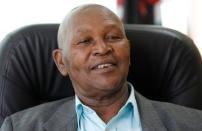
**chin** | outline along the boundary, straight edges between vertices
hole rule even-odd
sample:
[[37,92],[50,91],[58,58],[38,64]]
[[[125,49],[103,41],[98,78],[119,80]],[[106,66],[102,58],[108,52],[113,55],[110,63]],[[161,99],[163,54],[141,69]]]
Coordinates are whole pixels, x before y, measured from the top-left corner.
[[126,81],[125,79],[123,80],[119,79],[121,80],[117,80],[116,78],[116,80],[110,79],[107,79],[103,80],[98,80],[95,85],[97,89],[106,90],[118,90],[125,85]]

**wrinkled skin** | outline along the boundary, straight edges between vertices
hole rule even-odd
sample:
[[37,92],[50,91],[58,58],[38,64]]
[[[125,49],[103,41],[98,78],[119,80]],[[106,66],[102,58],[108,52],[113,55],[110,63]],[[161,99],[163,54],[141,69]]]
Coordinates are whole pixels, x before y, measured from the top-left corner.
[[[128,97],[127,79],[128,71],[130,63],[130,52],[128,40],[127,40],[123,26],[119,18],[106,8],[98,5],[86,5],[88,6],[79,7],[73,10],[72,13],[67,16],[60,28],[59,33],[59,48],[53,52],[53,57],[58,68],[61,73],[65,76],[69,75],[73,85],[75,92],[82,102],[87,105],[94,109],[101,118],[106,122],[110,120],[110,118],[114,116],[126,101]],[[110,109],[111,107],[111,111],[107,112]]]

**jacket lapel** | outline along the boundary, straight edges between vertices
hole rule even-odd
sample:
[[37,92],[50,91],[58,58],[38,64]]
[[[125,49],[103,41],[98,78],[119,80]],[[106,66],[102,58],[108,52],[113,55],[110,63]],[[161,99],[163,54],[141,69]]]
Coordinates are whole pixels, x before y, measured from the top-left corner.
[[143,131],[167,131],[166,127],[163,124],[160,118],[159,117],[159,116],[152,104],[151,101],[145,98],[136,92],[135,91],[135,95],[137,103],[139,113]]
[[[44,125],[45,130],[50,131],[76,131],[77,129],[77,124],[75,108],[75,99],[71,99],[73,100],[66,100],[66,102],[59,107],[58,108],[58,109],[50,118]],[[136,92],[135,91],[135,95],[136,99],[141,122],[143,131],[167,131],[165,126],[164,126],[152,104],[151,101],[145,98]]]
[[45,130],[50,131],[76,131],[77,129],[76,115],[75,108],[75,100],[73,99],[71,100],[66,100],[66,102],[62,105],[58,107],[58,109],[50,118],[44,125]]

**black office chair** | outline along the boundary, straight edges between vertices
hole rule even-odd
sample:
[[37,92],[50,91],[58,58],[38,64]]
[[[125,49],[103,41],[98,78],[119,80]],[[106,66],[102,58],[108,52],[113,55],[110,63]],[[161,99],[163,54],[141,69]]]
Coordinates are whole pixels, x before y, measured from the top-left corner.
[[[186,36],[176,31],[160,27],[140,25],[125,25],[126,32],[131,44],[131,63],[128,80],[133,84],[136,90],[145,96],[150,99],[169,102],[178,104],[199,109],[202,109],[202,61],[199,53],[192,40]],[[35,25],[22,28],[8,35],[1,44],[0,53],[0,125],[5,117],[20,110],[46,102],[55,100],[74,95],[74,92],[70,80],[61,76],[54,63],[52,57],[52,50],[57,48],[57,36],[58,24],[49,24],[45,25]]]

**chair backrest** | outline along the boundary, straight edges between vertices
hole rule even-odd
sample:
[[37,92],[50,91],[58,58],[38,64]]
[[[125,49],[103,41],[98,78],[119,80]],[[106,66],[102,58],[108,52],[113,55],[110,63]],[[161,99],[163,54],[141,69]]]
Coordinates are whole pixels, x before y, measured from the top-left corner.
[[[199,53],[192,40],[186,36],[176,31],[160,27],[140,25],[125,25],[126,32],[131,45],[131,63],[128,79],[134,85],[135,89],[148,98],[155,100],[170,102],[186,106],[202,109],[202,61]],[[0,51],[0,124],[6,116],[26,108],[30,107],[49,101],[55,100],[74,95],[74,92],[69,78],[62,77],[54,64],[52,57],[52,50],[57,48],[57,36],[58,24],[46,24],[42,25],[35,25],[24,27],[10,34],[2,41]]]

